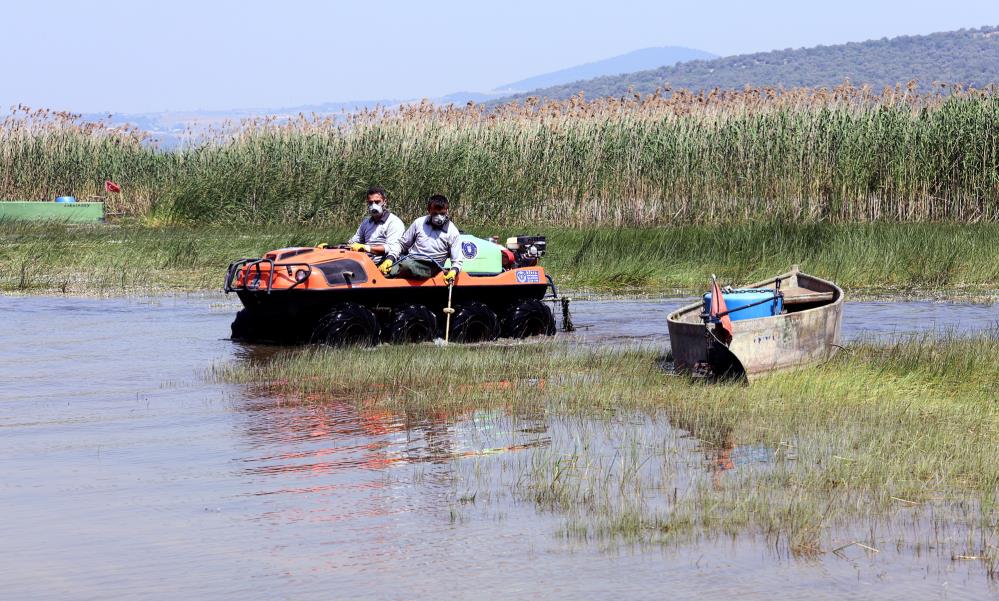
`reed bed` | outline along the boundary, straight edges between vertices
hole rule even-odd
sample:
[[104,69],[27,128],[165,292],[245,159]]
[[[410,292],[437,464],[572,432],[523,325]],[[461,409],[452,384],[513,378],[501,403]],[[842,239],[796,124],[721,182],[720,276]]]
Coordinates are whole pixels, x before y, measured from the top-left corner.
[[414,216],[429,193],[444,193],[454,201],[453,214],[466,222],[568,226],[734,222],[761,218],[818,222],[893,221],[995,221],[999,216],[999,95],[996,91],[941,87],[920,93],[913,84],[877,92],[847,84],[831,89],[752,89],[695,93],[665,90],[648,96],[555,102],[535,100],[497,107],[417,105],[345,115],[250,120],[195,137],[179,150],[165,152],[146,142],[140,132],[81,123],[72,115],[18,109],[0,125],[0,198],[49,198],[57,194],[94,195],[106,177],[123,184],[124,191],[110,198],[114,212],[176,220],[224,223],[338,223],[352,216],[364,189],[376,183],[389,189],[395,207]]
[[[170,180],[177,156],[173,154],[161,152],[149,144],[146,134],[131,127],[112,127],[100,122],[81,122],[78,115],[45,109],[34,110],[18,104],[0,123],[0,200],[50,200],[59,195],[73,195],[82,200],[105,200],[108,214],[114,216],[123,214],[147,215],[164,191],[163,183]],[[128,183],[122,194],[105,194],[104,179],[120,180]]]
[[976,557],[994,575],[999,541],[999,469],[993,459],[999,448],[999,408],[994,401],[999,379],[999,334],[990,331],[970,340],[938,335],[908,338],[885,344],[853,344],[829,364],[760,380],[751,385],[706,385],[667,373],[655,349],[609,350],[569,346],[555,342],[476,347],[429,347],[419,354],[407,347],[383,347],[363,352],[317,348],[257,356],[215,366],[208,377],[248,385],[257,393],[317,410],[330,400],[353,403],[363,410],[386,409],[405,416],[406,424],[480,424],[484,411],[500,409],[505,417],[483,426],[488,432],[544,432],[535,443],[510,446],[517,451],[468,453],[455,457],[455,498],[465,501],[511,495],[563,516],[561,536],[606,542],[681,543],[705,536],[762,536],[783,554],[806,555],[840,550],[851,542],[914,553]]

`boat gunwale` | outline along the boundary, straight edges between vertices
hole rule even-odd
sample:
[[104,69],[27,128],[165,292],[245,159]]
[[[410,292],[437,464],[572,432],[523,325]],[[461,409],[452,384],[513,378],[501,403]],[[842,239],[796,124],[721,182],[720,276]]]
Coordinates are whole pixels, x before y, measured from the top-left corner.
[[[770,316],[739,320],[733,320],[733,327],[738,329],[738,324],[745,322],[755,322],[759,320],[785,318],[795,315],[806,314],[813,311],[826,310],[831,307],[843,303],[844,293],[840,287],[831,281],[803,272],[797,269],[793,269],[787,272],[765,280],[742,286],[742,288],[755,288],[764,287],[778,279],[783,280],[802,275],[827,285],[833,288],[835,296],[832,300],[820,304],[812,308]],[[670,323],[699,325],[696,322],[683,321],[678,318],[693,311],[703,309],[703,302],[695,302],[677,309],[667,315],[667,322]]]

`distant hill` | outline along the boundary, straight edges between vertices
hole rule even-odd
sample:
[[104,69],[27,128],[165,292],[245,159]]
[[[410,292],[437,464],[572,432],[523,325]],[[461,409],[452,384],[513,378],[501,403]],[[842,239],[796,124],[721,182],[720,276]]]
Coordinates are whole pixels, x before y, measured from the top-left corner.
[[85,113],[80,117],[85,121],[101,121],[113,126],[131,125],[146,132],[161,148],[170,149],[178,146],[192,133],[202,133],[210,129],[223,127],[227,123],[238,123],[242,120],[265,116],[281,119],[289,119],[301,114],[308,116],[314,114],[322,116],[342,114],[382,106],[391,106],[397,104],[397,100],[362,100],[345,102],[331,102],[319,104],[277,108],[246,108],[223,110],[201,110],[167,111],[144,113]]
[[630,88],[639,93],[651,93],[668,82],[673,89],[684,88],[695,90],[716,88],[737,89],[746,86],[835,86],[847,79],[856,85],[890,86],[916,79],[925,87],[933,81],[969,84],[978,87],[999,82],[999,26],[987,27],[917,36],[908,36],[802,49],[789,49],[680,63],[675,65],[614,76],[607,76],[555,86],[546,87],[507,97],[499,101],[520,100],[531,95],[562,100],[583,91],[587,98],[627,95]]
[[639,49],[625,54],[556,71],[535,76],[496,87],[496,91],[521,92],[538,88],[554,86],[585,79],[627,73],[672,65],[685,61],[714,59],[717,55],[695,49],[672,46]]

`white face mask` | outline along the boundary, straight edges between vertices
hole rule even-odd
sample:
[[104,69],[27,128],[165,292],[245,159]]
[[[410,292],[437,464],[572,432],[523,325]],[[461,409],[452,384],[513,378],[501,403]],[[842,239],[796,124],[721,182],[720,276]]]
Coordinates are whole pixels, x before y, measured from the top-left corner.
[[381,215],[384,211],[384,207],[382,203],[376,202],[371,202],[367,204],[369,214],[373,217],[377,217]]
[[437,229],[441,229],[448,223],[449,219],[446,214],[436,214],[431,216],[430,221],[432,227]]

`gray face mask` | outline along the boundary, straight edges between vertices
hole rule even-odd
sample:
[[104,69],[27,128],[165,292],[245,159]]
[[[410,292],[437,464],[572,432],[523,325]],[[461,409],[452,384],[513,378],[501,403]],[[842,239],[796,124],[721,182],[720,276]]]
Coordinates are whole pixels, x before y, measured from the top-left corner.
[[382,215],[385,209],[382,203],[368,203],[368,212],[370,216],[375,217]]
[[437,229],[442,229],[445,227],[449,220],[448,216],[444,214],[436,214],[431,216],[430,220],[431,226]]

